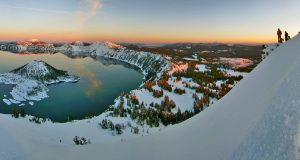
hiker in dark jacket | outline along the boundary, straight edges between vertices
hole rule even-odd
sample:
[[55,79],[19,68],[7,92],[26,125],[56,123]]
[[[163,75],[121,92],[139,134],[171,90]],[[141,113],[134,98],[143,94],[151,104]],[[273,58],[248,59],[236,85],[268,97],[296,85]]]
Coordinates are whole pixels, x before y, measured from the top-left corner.
[[289,33],[288,35],[287,31],[285,31],[285,41],[288,41],[290,38]]
[[282,31],[278,28],[277,34],[278,38],[278,43],[282,43],[283,41],[282,37],[281,39]]

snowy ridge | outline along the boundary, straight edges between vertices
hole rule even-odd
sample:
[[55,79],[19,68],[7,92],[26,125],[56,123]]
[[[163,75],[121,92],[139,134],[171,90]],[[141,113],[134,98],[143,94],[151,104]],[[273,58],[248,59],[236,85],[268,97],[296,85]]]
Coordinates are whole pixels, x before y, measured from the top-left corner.
[[138,67],[142,70],[144,75],[149,76],[150,76],[154,75],[156,79],[157,78],[161,76],[163,72],[164,71],[169,68],[170,64],[170,62],[162,57],[163,56],[152,54],[154,53],[143,52],[139,52],[125,49],[111,50],[112,49],[107,50],[106,48],[101,47],[97,47],[94,51],[92,55],[96,55],[119,60],[134,65]]
[[121,45],[108,41],[106,43],[105,41],[105,46],[106,46],[111,49],[124,49],[125,47]]
[[83,42],[75,42],[72,44],[65,44],[59,47],[54,47],[52,44],[50,47],[44,46],[43,47],[27,45],[17,45],[17,50],[20,52],[37,52],[41,53],[46,52],[54,52],[52,53],[61,52],[70,55],[75,56],[80,54],[84,54],[86,56],[100,56],[117,60],[133,65],[137,67],[142,70],[146,78],[159,78],[165,70],[169,68],[170,64],[170,61],[163,57],[159,55],[147,52],[140,52],[127,49],[123,46],[116,44],[112,42],[99,43],[95,43],[85,46]]
[[104,43],[94,43],[89,46],[67,44],[61,47],[55,49],[59,52],[69,53],[67,54],[72,55],[76,56],[78,54],[83,53],[88,56],[99,56],[112,59],[118,60],[135,66],[139,68],[147,78],[159,78],[165,70],[167,70],[170,66],[170,61],[159,55],[147,52],[140,52],[127,49],[124,47],[120,45],[111,42],[108,42]]

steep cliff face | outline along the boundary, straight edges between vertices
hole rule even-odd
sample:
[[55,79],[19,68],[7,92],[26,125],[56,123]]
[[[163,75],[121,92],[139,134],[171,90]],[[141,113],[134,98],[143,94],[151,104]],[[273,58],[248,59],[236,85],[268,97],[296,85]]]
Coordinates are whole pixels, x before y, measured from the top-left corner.
[[98,56],[112,59],[124,62],[135,66],[139,68],[144,74],[146,79],[152,78],[157,79],[162,75],[164,71],[170,67],[171,62],[159,55],[147,52],[140,52],[127,49],[121,45],[115,44],[111,42],[104,43],[94,43],[90,45],[83,45],[83,43],[67,44],[58,47],[54,47],[52,44],[51,47],[43,46],[34,46],[18,45],[13,52],[31,52],[38,53],[49,52],[54,53],[61,52],[69,56],[94,56],[92,57]]
[[95,44],[91,46],[91,50],[90,54],[93,56],[102,56],[102,57],[114,59],[122,61],[130,64],[136,66],[141,69],[143,73],[146,77],[146,79],[153,78],[159,78],[163,73],[163,72],[169,68],[171,63],[166,59],[159,55],[147,52],[139,52],[130,50],[123,48],[117,47],[119,48],[110,48],[105,45],[106,44]]

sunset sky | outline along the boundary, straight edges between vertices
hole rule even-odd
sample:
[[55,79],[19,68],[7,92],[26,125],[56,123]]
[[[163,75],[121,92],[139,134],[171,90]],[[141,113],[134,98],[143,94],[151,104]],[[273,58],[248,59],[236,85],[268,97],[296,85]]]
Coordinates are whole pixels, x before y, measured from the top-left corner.
[[279,26],[283,31],[287,30],[292,36],[300,31],[300,23],[299,19],[300,11],[300,0],[9,0],[0,0],[1,21],[0,26],[0,36],[2,41],[13,40],[23,40],[38,39],[46,41],[73,41],[77,40],[88,41],[104,41],[154,43],[187,42],[213,42],[236,43],[263,43],[274,42],[276,39],[276,31]]

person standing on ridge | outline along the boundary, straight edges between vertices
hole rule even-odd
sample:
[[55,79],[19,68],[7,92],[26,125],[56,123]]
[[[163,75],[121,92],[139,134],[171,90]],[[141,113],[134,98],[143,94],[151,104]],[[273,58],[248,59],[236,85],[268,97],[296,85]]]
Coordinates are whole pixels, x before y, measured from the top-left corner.
[[278,43],[282,43],[283,39],[281,38],[282,32],[279,27],[277,33],[278,39]]
[[287,42],[290,38],[289,33],[288,35],[287,31],[285,31],[285,41]]

